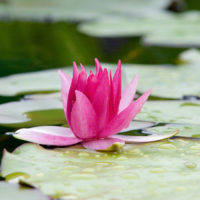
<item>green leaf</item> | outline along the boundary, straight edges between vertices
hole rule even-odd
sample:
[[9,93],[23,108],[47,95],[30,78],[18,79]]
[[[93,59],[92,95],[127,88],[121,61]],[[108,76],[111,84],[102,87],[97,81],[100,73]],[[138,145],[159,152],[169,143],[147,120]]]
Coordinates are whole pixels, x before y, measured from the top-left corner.
[[[122,152],[107,153],[90,151],[77,146],[69,148],[64,148],[49,150],[43,148],[37,145],[31,144],[22,145],[12,153],[4,152],[2,164],[2,174],[8,181],[12,181],[16,180],[16,173],[28,174],[28,176],[21,176],[21,180],[39,188],[44,193],[56,198],[67,199],[67,198],[82,199],[125,199],[130,200],[134,197],[136,199],[143,199],[164,200],[175,199],[184,200],[189,199],[198,200],[200,194],[198,182],[199,178],[198,173],[200,169],[199,163],[200,161],[200,142],[188,140],[175,139],[167,141],[145,144],[126,145]],[[11,178],[14,173],[14,178]]]
[[[0,79],[0,95],[3,96],[10,96],[27,94],[44,92],[49,93],[57,91],[59,91],[61,87],[61,82],[56,68],[52,70],[46,70],[42,71],[25,73],[17,74],[1,78]],[[72,75],[72,68],[64,68],[63,71],[70,75]]]
[[46,99],[42,100],[32,100],[13,102],[2,104],[0,106],[0,126],[16,128],[25,127],[29,127],[43,125],[55,125],[62,124],[66,123],[66,122],[62,106],[62,104],[59,100],[55,99]]
[[200,41],[199,37],[200,31],[200,16],[199,12],[187,12],[189,13],[177,14],[173,14],[167,13],[158,15],[154,15],[149,17],[127,18],[120,18],[115,19],[111,18],[103,18],[96,21],[88,22],[79,25],[79,30],[84,33],[91,36],[100,37],[125,37],[136,36],[134,37],[142,36],[142,43],[146,45],[160,46],[183,47],[200,47]]
[[[47,94],[50,93],[54,93],[61,90],[61,82],[60,78],[58,74],[58,69],[52,69],[50,70],[46,70],[35,72],[31,72],[12,75],[6,77],[0,78],[0,96],[12,96],[28,94],[41,93],[48,93],[44,96],[34,96],[39,99],[44,97],[49,98],[57,98],[59,94]],[[61,69],[62,71],[66,73],[70,76],[72,77],[72,71],[73,71],[71,66],[68,67],[62,68]],[[107,66],[111,71],[115,71],[116,69],[116,65],[111,65],[112,67]],[[86,67],[87,73],[91,70],[95,71],[95,67]]]
[[139,76],[138,92],[143,93],[151,87],[152,91],[151,95],[156,97],[172,99],[180,99],[184,96],[196,96],[200,97],[200,76],[199,78],[200,68],[196,64],[175,66],[165,65],[148,65],[126,64],[128,65],[123,64],[122,69],[126,78],[127,82],[130,82],[137,73]]
[[145,132],[160,134],[167,134],[172,132],[176,130],[179,130],[179,134],[178,132],[177,136],[185,137],[189,137],[200,138],[200,125],[181,124],[168,124],[164,126],[159,126],[151,128],[146,129]]
[[168,123],[174,123],[195,124],[200,124],[200,102],[196,101],[189,102],[185,101],[149,101],[144,104],[142,111],[136,116],[137,121],[138,120],[151,121],[157,122]]
[[0,199],[5,200],[39,200],[49,200],[49,198],[42,194],[39,190],[35,189],[32,189],[21,186],[16,184],[12,184],[6,183],[1,181],[0,184]]
[[131,122],[128,128],[122,130],[120,133],[125,133],[123,134],[127,133],[126,134],[131,132],[131,131],[143,129],[150,127],[155,125],[157,123],[146,121],[139,121],[135,120]]
[[186,63],[190,64],[194,64],[198,65],[200,62],[200,51],[197,49],[190,49],[181,53],[179,59],[180,57],[180,60]]
[[136,16],[145,16],[152,15],[163,10],[170,4],[170,0],[149,0],[148,2],[145,0],[124,0],[123,2],[119,0],[100,0],[102,1],[94,0],[62,0],[56,1],[50,0],[29,0],[28,2],[24,0],[19,0],[17,1],[13,0],[9,0],[8,4],[2,4],[0,7],[1,16],[6,17],[10,19],[27,20],[42,21],[48,20],[54,21],[80,21],[99,18],[99,17],[112,15],[113,16],[120,16],[118,15],[127,16]]

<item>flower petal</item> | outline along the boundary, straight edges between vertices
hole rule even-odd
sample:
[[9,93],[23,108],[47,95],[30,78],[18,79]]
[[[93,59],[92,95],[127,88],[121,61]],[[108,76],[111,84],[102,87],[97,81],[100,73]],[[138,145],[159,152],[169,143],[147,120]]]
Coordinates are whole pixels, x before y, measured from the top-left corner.
[[96,113],[97,119],[97,130],[98,132],[104,128],[107,118],[108,109],[109,97],[109,80],[108,73],[106,69],[104,69],[103,73],[99,81],[99,83],[94,94],[94,96],[92,101],[92,105]]
[[96,114],[88,98],[81,92],[76,90],[75,92],[76,94],[76,100],[72,108],[71,115],[71,127],[74,134],[79,138],[86,139],[95,137],[97,134]]
[[162,140],[170,138],[176,135],[179,131],[176,131],[170,134],[160,135],[154,134],[147,136],[135,136],[119,135],[115,135],[111,136],[111,138],[115,138],[124,140],[127,143],[138,143],[153,142]]
[[126,87],[122,94],[122,96],[120,102],[119,109],[119,113],[127,107],[128,107],[128,106],[133,100],[134,99],[137,88],[138,79],[138,75],[136,75],[129,85]]
[[115,143],[119,143],[124,144],[124,141],[120,139],[116,138],[106,138],[104,139],[100,139],[88,141],[82,143],[84,147],[89,149],[96,150],[102,150],[106,149],[110,147]]
[[111,74],[110,75],[110,107],[109,120],[110,120],[116,115],[117,115],[119,107],[119,105],[121,97],[121,62],[119,59],[118,66],[118,67],[114,75],[113,80]]
[[20,129],[16,131],[16,134],[14,134],[14,137],[31,142],[32,142],[45,145],[64,146],[75,144],[81,142],[81,139],[76,138],[72,132],[69,128],[54,126],[40,126],[42,127],[26,128]]
[[75,91],[76,90],[77,90],[81,92],[85,93],[86,88],[87,84],[87,74],[85,70],[85,69],[82,68],[81,72],[79,74],[77,83]]
[[96,72],[95,76],[98,78],[100,75],[101,77],[102,71],[103,73],[102,67],[98,59],[96,58],[95,58]]
[[91,102],[94,97],[95,93],[95,92],[99,82],[97,78],[93,73],[91,70],[90,73],[88,77],[87,83],[87,87],[86,90],[87,96],[90,100]]
[[77,84],[78,79],[78,75],[79,75],[77,67],[75,62],[73,62],[73,76],[70,88],[68,95],[67,106],[67,121],[70,127],[71,127],[70,119],[71,117],[71,112],[72,106],[75,101],[75,91]]
[[61,93],[63,106],[65,115],[67,118],[67,103],[68,95],[72,79],[69,75],[65,74],[62,70],[58,70],[59,75],[61,79],[61,86],[62,84]]
[[140,111],[143,105],[148,98],[151,92],[151,89],[146,92],[139,98],[134,102],[132,103],[125,109],[121,112],[115,117],[111,120],[105,128],[100,135],[100,137],[106,137],[115,134],[119,132],[123,129],[128,127],[130,123],[134,118]]

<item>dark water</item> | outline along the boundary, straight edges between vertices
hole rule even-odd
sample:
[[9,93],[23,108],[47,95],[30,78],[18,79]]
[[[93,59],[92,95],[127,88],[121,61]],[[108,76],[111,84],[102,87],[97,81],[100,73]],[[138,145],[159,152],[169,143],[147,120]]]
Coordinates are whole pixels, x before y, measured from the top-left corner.
[[121,59],[123,63],[135,63],[158,64],[176,63],[178,54],[185,49],[178,48],[150,47],[141,46],[140,38],[128,37],[130,38],[93,38],[80,33],[77,30],[77,24],[72,24],[64,22],[51,23],[49,22],[44,23],[30,22],[17,22],[5,21],[0,23],[0,76],[4,76],[10,74],[53,68],[58,68],[64,66],[70,66],[73,61],[87,65],[94,65],[94,57],[98,57],[101,62],[107,62],[116,63],[118,59]]

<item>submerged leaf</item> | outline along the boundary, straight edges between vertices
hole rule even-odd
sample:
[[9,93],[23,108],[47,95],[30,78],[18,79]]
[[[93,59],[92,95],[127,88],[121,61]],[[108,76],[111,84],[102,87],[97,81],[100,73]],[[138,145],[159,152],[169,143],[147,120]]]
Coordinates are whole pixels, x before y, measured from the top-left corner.
[[63,110],[62,111],[62,106],[61,102],[57,99],[45,99],[41,100],[33,100],[23,101],[13,102],[2,104],[0,106],[0,126],[17,128],[22,127],[29,127],[43,125],[57,125],[66,123]]

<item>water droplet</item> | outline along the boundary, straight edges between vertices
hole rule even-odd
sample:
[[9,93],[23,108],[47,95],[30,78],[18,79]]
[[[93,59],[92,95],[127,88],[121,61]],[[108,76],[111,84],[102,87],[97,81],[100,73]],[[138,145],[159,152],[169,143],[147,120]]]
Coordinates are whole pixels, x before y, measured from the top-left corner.
[[38,177],[44,177],[44,173],[39,173],[35,175]]
[[89,157],[89,153],[85,152],[80,152],[78,155],[81,157]]
[[65,167],[61,170],[63,171],[76,170],[80,167],[77,166],[69,165]]
[[138,175],[134,174],[125,174],[121,175],[121,178],[126,179],[134,179],[138,178]]
[[140,149],[136,148],[129,151],[129,152],[135,155],[141,155],[142,153],[142,151]]
[[106,162],[97,162],[96,165],[103,166],[107,166],[112,165],[112,163]]
[[187,168],[192,169],[193,169],[197,167],[197,164],[193,162],[185,162],[184,164]]
[[158,146],[160,147],[158,148],[163,149],[176,149],[176,146],[172,144],[162,144]]
[[150,171],[153,173],[162,173],[166,171],[166,169],[157,167],[158,168],[152,168]]
[[187,188],[183,186],[179,186],[174,189],[177,191],[183,191],[187,189]]
[[82,170],[82,172],[91,173],[95,172],[95,169],[93,168],[86,168]]
[[129,159],[128,158],[124,156],[121,156],[116,159],[122,161]]
[[80,199],[76,196],[72,195],[67,195],[63,196],[59,199],[64,200],[76,200]]
[[69,178],[76,179],[95,179],[98,177],[96,175],[92,174],[86,174],[76,173],[78,174],[73,174],[69,175]]
[[190,149],[193,150],[200,150],[200,145],[193,145],[195,146],[191,146]]
[[122,165],[116,165],[118,166],[114,166],[113,169],[118,170],[125,169],[126,167]]

